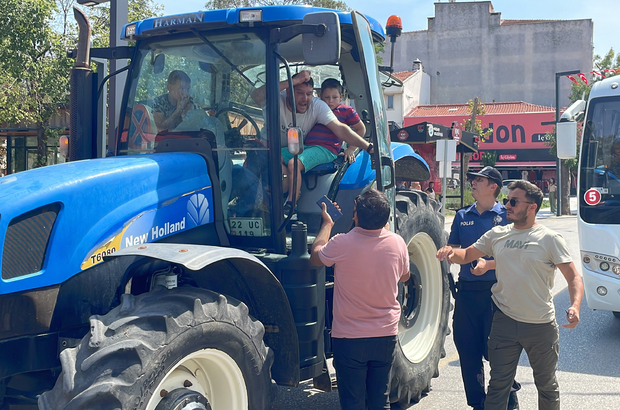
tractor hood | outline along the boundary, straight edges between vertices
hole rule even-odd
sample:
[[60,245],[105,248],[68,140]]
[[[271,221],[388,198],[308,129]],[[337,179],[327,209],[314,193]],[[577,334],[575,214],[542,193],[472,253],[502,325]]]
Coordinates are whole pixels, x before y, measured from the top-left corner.
[[212,222],[212,188],[205,161],[200,155],[188,153],[168,153],[147,155],[118,157],[81,161],[40,168],[0,178],[0,251],[1,271],[0,294],[59,284],[82,270],[101,262],[104,256],[126,247],[158,240],[177,232]]

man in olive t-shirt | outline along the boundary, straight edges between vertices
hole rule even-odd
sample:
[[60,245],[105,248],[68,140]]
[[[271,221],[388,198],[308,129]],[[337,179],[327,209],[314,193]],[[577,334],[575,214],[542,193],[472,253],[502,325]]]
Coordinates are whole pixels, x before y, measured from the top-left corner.
[[439,260],[447,258],[452,262],[460,264],[468,263],[484,255],[495,257],[497,282],[491,289],[496,308],[488,344],[491,377],[485,403],[485,410],[506,410],[511,386],[515,376],[521,351],[525,349],[532,367],[538,392],[539,410],[560,410],[559,390],[556,375],[558,357],[559,335],[553,302],[552,291],[556,266],[567,280],[571,304],[566,313],[568,322],[562,327],[573,328],[579,323],[579,313],[583,290],[583,285],[570,256],[564,239],[558,234],[536,223],[535,217],[542,203],[543,193],[538,187],[526,181],[520,180],[507,185],[510,191],[506,202],[507,218],[513,225],[495,227],[466,249],[453,249],[447,245],[436,253]]

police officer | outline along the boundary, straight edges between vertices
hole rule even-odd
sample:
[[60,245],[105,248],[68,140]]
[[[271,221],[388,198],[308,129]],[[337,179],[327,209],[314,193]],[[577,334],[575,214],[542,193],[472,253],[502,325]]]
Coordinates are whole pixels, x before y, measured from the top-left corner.
[[[477,410],[484,409],[485,391],[483,357],[487,359],[487,342],[493,317],[491,294],[491,287],[496,281],[494,260],[481,258],[469,264],[461,266],[455,294],[455,308],[453,318],[453,337],[459,355],[461,371],[468,405]],[[498,169],[488,166],[477,173],[467,173],[468,178],[472,180],[472,196],[476,201],[473,205],[460,209],[454,218],[448,242],[450,246],[466,248],[476,242],[482,235],[495,226],[508,224],[505,208],[496,201],[502,186],[502,177]],[[516,392],[521,386],[514,382],[507,410],[519,409]],[[485,274],[477,276],[472,272]]]

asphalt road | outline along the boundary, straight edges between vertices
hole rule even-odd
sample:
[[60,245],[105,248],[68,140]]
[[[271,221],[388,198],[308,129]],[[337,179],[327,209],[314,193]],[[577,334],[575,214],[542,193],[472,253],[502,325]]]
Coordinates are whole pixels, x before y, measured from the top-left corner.
[[[561,404],[563,410],[616,410],[620,409],[620,319],[616,319],[610,312],[590,310],[584,300],[581,310],[581,323],[573,330],[560,328],[560,358],[558,366],[558,376],[561,392]],[[440,361],[440,377],[433,380],[432,391],[418,403],[408,408],[415,410],[470,410],[466,403],[460,372],[459,361],[451,336],[446,339],[446,357]],[[313,389],[310,381],[295,388],[279,387],[279,394],[273,405],[273,410],[303,409],[308,410],[339,410],[337,392],[327,393]],[[577,267],[581,273],[576,216],[555,217],[547,210],[540,210],[538,222],[562,234],[566,240]],[[524,352],[521,358],[516,378],[523,385],[519,395],[520,406],[522,410],[537,409],[537,392],[527,357]],[[565,322],[564,310],[569,306],[569,297],[563,276],[558,272],[556,276],[554,291],[556,309],[558,313],[557,319],[560,324]],[[451,221],[447,221],[446,229],[450,228]],[[572,209],[576,209],[574,198]],[[488,379],[488,362],[486,366]]]

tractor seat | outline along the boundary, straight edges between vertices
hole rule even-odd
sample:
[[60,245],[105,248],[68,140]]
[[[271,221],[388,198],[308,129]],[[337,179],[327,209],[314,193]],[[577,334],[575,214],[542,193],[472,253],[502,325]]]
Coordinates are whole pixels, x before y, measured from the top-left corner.
[[340,169],[344,166],[344,156],[339,155],[334,161],[327,163],[320,164],[309,170],[304,172],[304,179],[307,190],[314,190],[317,186],[319,178],[322,176],[336,173]]
[[339,155],[334,161],[327,163],[320,164],[311,169],[306,171],[305,174],[307,176],[311,175],[320,176],[335,173],[343,165],[344,161],[344,156]]

